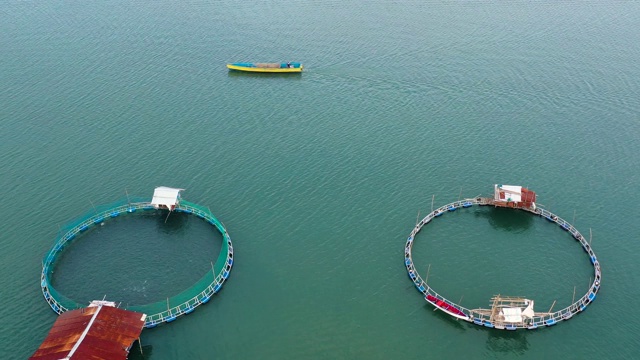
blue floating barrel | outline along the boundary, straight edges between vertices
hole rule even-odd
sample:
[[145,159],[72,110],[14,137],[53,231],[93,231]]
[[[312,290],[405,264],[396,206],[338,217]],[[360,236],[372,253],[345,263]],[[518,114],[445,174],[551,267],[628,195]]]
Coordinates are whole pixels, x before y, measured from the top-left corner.
[[565,312],[562,316],[564,320],[568,320],[572,318],[573,314],[570,311],[566,311],[568,312]]
[[128,213],[132,213],[136,211],[136,208],[132,207],[129,207],[127,210]]
[[538,328],[538,325],[534,323],[527,327],[528,330],[534,330]]
[[59,312],[59,310],[58,306],[54,304],[52,307],[52,308],[55,312]]
[[170,315],[169,317],[165,318],[165,320],[168,324],[169,323],[173,321],[176,320],[176,316],[174,315]]
[[483,321],[482,320],[478,318],[474,318],[473,320],[474,324],[479,325],[483,325]]
[[184,313],[187,314],[189,314],[193,312],[195,308],[193,306],[189,306],[185,309]]
[[437,210],[434,216],[437,217],[441,216],[443,213],[444,212],[438,211]]
[[156,322],[149,322],[151,323],[146,323],[145,326],[145,328],[154,328],[158,325],[157,324]]
[[420,285],[418,288],[419,291],[421,292],[425,292],[425,289],[423,285]]
[[589,293],[588,298],[591,302],[592,301],[595,299],[596,295],[595,293],[591,292],[592,293]]
[[411,264],[411,259],[409,258],[405,258],[405,265],[407,265],[407,266]]
[[411,272],[409,272],[409,276],[412,280],[416,278],[416,277],[415,273]]
[[227,262],[228,262],[229,265],[233,265],[233,259],[229,258]]
[[216,293],[221,289],[222,285],[220,284],[216,284],[213,289],[213,292]]
[[470,202],[465,202],[464,204],[463,202],[463,207],[466,208],[468,208],[472,206],[473,204]]
[[229,274],[228,270],[227,272],[226,270],[223,274],[223,278],[226,279],[228,278]]
[[120,212],[116,211],[113,212],[108,215],[112,218],[114,218],[120,215]]
[[104,218],[103,217],[99,217],[93,220],[94,224],[98,224],[103,222],[104,220]]
[[50,298],[50,296],[48,292],[44,292],[44,296],[46,300],[49,300]]
[[487,320],[483,321],[483,326],[490,328],[494,328],[494,325],[489,321],[485,321]]
[[564,230],[568,231],[569,230],[569,226],[565,223],[564,222],[561,226]]
[[591,263],[595,265],[596,259],[596,257],[595,256],[591,256],[590,259],[591,259]]
[[88,228],[89,227],[85,224],[84,224],[80,226],[79,230],[82,231],[86,231]]
[[554,221],[551,217],[547,216],[544,217],[549,221],[552,222]]
[[210,300],[210,296],[204,296],[201,300],[200,299],[201,303],[205,304]]
[[581,304],[579,310],[580,311],[582,311],[586,309],[586,305],[585,304]]
[[143,209],[145,210],[149,210],[154,209],[154,206],[150,204],[148,204],[144,206]]
[[511,324],[507,324],[505,328],[507,329],[505,330],[509,330],[514,331],[517,329],[515,325]]
[[557,323],[555,319],[551,318],[553,319],[549,319],[545,321],[546,326],[552,326],[556,324]]
[[70,241],[74,239],[75,238],[75,234],[71,234],[67,236],[66,239],[68,241]]
[[450,212],[452,212],[456,210],[457,208],[454,206],[450,206],[446,209]]

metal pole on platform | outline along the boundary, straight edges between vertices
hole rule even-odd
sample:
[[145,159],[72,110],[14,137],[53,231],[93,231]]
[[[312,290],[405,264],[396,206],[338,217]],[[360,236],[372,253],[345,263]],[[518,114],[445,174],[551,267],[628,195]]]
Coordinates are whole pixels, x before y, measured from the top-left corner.
[[549,313],[551,313],[551,311],[556,302],[556,301],[555,299],[551,306],[548,312]]
[[428,282],[429,275],[430,271],[430,268],[431,264],[429,264],[428,269],[427,276],[426,274],[425,284],[429,283]]
[[576,286],[574,286],[572,301],[572,305],[575,301],[575,298]]

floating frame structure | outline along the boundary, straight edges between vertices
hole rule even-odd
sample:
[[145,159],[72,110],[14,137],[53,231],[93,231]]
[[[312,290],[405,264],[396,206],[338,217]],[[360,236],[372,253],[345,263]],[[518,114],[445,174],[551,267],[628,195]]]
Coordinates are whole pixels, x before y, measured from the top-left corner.
[[[587,293],[569,306],[558,311],[546,313],[532,317],[529,322],[515,323],[497,322],[492,320],[492,316],[483,309],[469,309],[453,302],[438,293],[425,282],[416,270],[412,258],[412,248],[416,234],[427,224],[437,217],[441,216],[446,213],[474,206],[498,206],[515,208],[513,204],[505,206],[503,202],[497,201],[491,198],[477,197],[457,201],[441,206],[430,213],[416,224],[406,242],[405,247],[404,261],[408,274],[418,291],[424,295],[425,300],[435,307],[451,316],[480,326],[505,330],[515,330],[519,328],[525,328],[531,330],[541,327],[552,326],[561,321],[568,320],[576,314],[585,310],[587,306],[594,301],[601,285],[601,268],[596,256],[586,239],[573,225],[549,211],[539,207],[518,207],[517,209],[528,211],[558,225],[564,230],[570,233],[576,241],[580,243],[583,249],[590,256],[590,261],[594,268],[594,279]],[[498,296],[491,299],[494,303],[504,300],[525,300]]]
[[[214,226],[222,235],[222,246],[216,262],[208,272],[195,284],[178,294],[168,299],[145,305],[130,306],[125,309],[146,314],[145,328],[152,328],[163,322],[172,322],[179,316],[189,314],[197,307],[210,301],[211,297],[222,289],[224,282],[228,279],[233,263],[233,246],[229,235],[225,227],[211,212],[208,208],[185,200],[181,200],[172,211],[192,214]],[[61,230],[56,239],[54,246],[48,251],[43,260],[41,278],[41,290],[45,299],[54,312],[61,314],[66,311],[87,307],[59,293],[51,284],[51,278],[56,261],[66,247],[70,245],[77,237],[91,228],[121,215],[132,214],[138,211],[155,211],[156,207],[148,200],[142,198],[132,199],[127,199],[94,208],[94,211],[72,221]]]

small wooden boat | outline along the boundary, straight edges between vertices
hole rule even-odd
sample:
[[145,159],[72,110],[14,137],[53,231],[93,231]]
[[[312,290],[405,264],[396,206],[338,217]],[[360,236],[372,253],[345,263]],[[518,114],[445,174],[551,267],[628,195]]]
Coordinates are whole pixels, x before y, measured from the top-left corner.
[[426,295],[426,300],[439,309],[448,314],[457,318],[465,320],[469,320],[469,316],[456,307],[442,300],[441,300],[430,294]]
[[302,72],[303,68],[302,63],[292,62],[288,62],[284,63],[235,63],[227,64],[227,67],[232,70],[251,72],[274,73],[298,73]]

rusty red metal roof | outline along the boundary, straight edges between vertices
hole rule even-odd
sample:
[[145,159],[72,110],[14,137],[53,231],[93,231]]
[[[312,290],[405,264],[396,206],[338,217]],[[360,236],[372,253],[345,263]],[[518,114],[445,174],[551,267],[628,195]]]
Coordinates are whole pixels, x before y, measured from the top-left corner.
[[39,348],[30,358],[34,360],[86,359],[105,360],[126,359],[133,342],[138,339],[145,323],[146,315],[139,313],[104,305],[68,311],[60,315],[47,336]]
[[535,192],[525,188],[522,188],[521,199],[521,201],[527,203],[531,203],[536,202],[536,194]]

